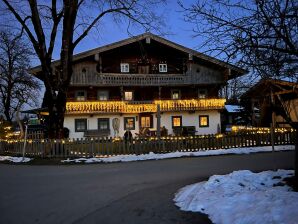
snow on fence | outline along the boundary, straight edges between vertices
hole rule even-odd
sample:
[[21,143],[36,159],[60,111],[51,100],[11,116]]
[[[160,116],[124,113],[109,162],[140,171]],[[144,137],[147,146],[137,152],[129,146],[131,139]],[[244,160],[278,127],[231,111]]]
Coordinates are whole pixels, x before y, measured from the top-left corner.
[[[49,157],[83,157],[106,156],[128,154],[145,154],[150,152],[159,153],[166,153],[178,151],[184,152],[189,151],[209,150],[245,147],[266,146],[271,145],[271,138],[270,133],[254,134],[245,134],[227,134],[181,137],[163,137],[158,140],[157,138],[135,138],[130,141],[126,141],[121,138],[99,138],[77,139],[52,140],[46,139],[42,140],[38,139],[34,140],[31,139],[27,141],[26,150],[26,156]],[[17,155],[21,155],[24,142],[19,140],[3,141],[0,141],[0,153],[2,153]],[[295,140],[295,132],[287,132],[285,133],[276,133],[274,137],[274,145],[281,145],[294,144]]]

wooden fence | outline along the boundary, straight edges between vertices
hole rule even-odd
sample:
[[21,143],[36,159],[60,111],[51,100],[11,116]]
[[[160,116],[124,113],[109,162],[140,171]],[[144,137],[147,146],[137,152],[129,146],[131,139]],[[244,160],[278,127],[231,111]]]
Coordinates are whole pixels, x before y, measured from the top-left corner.
[[[185,137],[163,137],[159,140],[156,138],[135,138],[130,141],[125,141],[120,138],[116,139],[110,138],[76,139],[54,140],[42,140],[38,139],[34,140],[28,139],[26,146],[26,156],[47,157],[84,157],[105,156],[129,154],[145,154],[150,152],[159,153],[166,153],[178,151],[184,152],[189,151],[211,150],[218,149],[223,149],[243,147],[270,146],[271,144],[271,138],[270,133],[263,133],[261,134],[237,134],[195,136]],[[23,141],[10,140],[12,141],[0,141],[0,153],[4,154],[21,155],[24,143]],[[275,133],[274,140],[274,145],[281,145],[294,144],[295,140],[295,132],[290,132],[286,133]]]

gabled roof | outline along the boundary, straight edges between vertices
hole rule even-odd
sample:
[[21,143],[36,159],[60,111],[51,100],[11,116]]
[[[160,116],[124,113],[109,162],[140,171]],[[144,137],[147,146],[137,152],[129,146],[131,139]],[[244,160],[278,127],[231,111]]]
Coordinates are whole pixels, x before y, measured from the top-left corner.
[[262,79],[257,83],[245,92],[241,97],[242,99],[249,98],[262,98],[266,96],[266,95],[270,95],[272,90],[274,95],[289,94],[294,93],[298,94],[298,84],[294,82],[284,81],[285,80],[272,79],[268,78],[266,79]]
[[[90,56],[107,51],[123,46],[139,41],[149,38],[165,45],[186,53],[190,54],[200,59],[202,59],[211,62],[215,64],[232,70],[236,72],[237,74],[242,75],[249,72],[246,70],[236,66],[229,63],[224,62],[220,60],[191,49],[178,44],[153,34],[149,32],[143,34],[126,39],[110,44],[90,50],[80,53],[77,54],[73,56],[73,61],[76,61],[84,58]],[[30,70],[30,73],[35,74],[40,71],[41,71],[41,66],[36,66]],[[56,66],[59,62],[59,60],[52,62],[52,65]]]

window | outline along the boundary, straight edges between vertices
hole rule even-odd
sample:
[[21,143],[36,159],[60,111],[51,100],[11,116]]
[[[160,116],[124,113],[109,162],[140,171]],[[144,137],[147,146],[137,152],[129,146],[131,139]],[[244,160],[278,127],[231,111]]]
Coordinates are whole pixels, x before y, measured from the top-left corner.
[[109,118],[98,118],[98,130],[109,130]]
[[124,100],[129,100],[127,101],[132,100],[133,100],[133,92],[131,91],[125,91],[124,94]]
[[167,72],[167,64],[159,64],[159,72]]
[[133,117],[125,117],[124,120],[124,130],[134,130],[135,128],[135,118]]
[[83,132],[87,130],[87,119],[75,119],[75,132]]
[[180,94],[181,96],[180,91],[181,90],[172,90],[172,94],[170,95],[172,95],[172,99],[175,100],[180,99],[181,98]]
[[76,95],[75,93],[76,99],[78,101],[85,101],[87,97],[87,92],[83,90],[76,91]]
[[199,127],[209,127],[209,116],[207,115],[203,115],[199,116]]
[[144,128],[152,128],[153,126],[153,121],[152,116],[142,116],[141,119],[141,127]]
[[122,63],[120,64],[121,70],[121,72],[124,73],[128,73],[129,71],[129,64],[127,63]]
[[107,91],[98,91],[97,95],[97,99],[102,101],[107,100],[108,100],[109,96],[109,92]]
[[182,116],[172,116],[172,127],[181,127],[182,125]]
[[207,94],[207,90],[205,89],[199,89],[198,92],[198,98],[206,98]]

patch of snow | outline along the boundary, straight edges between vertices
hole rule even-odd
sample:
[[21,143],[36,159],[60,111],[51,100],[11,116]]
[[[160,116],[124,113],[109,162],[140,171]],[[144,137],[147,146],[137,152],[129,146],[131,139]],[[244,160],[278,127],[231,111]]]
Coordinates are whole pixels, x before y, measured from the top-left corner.
[[24,157],[24,160],[23,157],[19,157],[5,156],[0,156],[0,162],[3,161],[9,161],[15,163],[24,163],[28,162],[32,160],[32,158]]
[[[114,162],[126,162],[135,161],[152,160],[156,160],[172,158],[187,157],[209,156],[213,155],[236,154],[247,154],[259,152],[268,152],[272,151],[272,146],[264,146],[262,147],[257,147],[237,148],[225,149],[211,150],[191,152],[180,152],[178,151],[170,153],[160,154],[156,154],[152,152],[148,154],[144,154],[138,155],[134,154],[130,155],[121,155],[106,157],[100,157],[84,158],[70,159],[62,160],[63,163],[68,162],[72,162],[79,163],[83,162],[88,163],[96,163],[103,162],[107,163]],[[275,146],[275,151],[294,150],[294,145],[282,145],[280,146]]]
[[226,108],[227,112],[232,113],[238,113],[242,111],[243,109],[244,108],[238,105],[225,105],[225,110]]
[[289,170],[267,171],[259,173],[253,173],[247,170],[236,171],[226,175],[215,175],[210,177],[209,180],[184,187],[175,195],[175,203],[181,210],[188,211],[199,212],[208,214],[212,222],[219,224],[230,224],[273,223],[291,224],[298,223],[298,193],[291,191],[291,188],[287,186],[279,186],[278,184],[283,178],[291,176],[295,173]]

